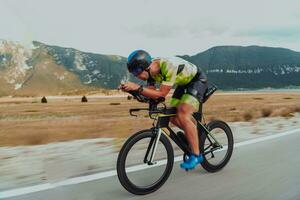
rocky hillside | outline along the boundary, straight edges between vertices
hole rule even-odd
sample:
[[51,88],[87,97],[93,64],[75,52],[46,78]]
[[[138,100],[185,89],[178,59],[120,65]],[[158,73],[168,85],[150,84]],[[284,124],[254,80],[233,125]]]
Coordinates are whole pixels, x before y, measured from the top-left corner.
[[112,89],[117,87],[122,79],[130,79],[129,75],[126,71],[125,64],[126,59],[119,56],[94,54],[79,51],[75,49],[48,45],[34,41],[31,46],[25,46],[15,42],[2,40],[0,43],[0,95],[50,95],[71,94],[80,91],[85,91],[94,90],[100,88],[105,88]]

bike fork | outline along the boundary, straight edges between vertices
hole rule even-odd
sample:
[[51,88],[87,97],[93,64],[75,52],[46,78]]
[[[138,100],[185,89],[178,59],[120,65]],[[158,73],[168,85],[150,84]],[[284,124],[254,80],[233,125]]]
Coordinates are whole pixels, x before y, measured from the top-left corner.
[[[153,160],[157,149],[158,143],[160,139],[162,131],[161,128],[154,128],[155,137],[154,138],[153,137],[154,141],[152,140],[150,141],[144,160],[144,162],[150,165],[156,164],[156,162],[153,163]],[[152,150],[150,155],[150,159],[151,160],[147,161],[148,155],[150,151],[151,150]],[[154,146],[153,144],[154,142]]]

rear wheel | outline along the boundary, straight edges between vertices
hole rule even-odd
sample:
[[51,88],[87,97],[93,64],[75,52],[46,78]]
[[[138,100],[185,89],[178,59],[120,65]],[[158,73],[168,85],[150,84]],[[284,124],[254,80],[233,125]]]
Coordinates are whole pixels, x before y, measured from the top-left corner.
[[[200,150],[203,154],[204,156],[204,160],[201,164],[203,168],[209,172],[216,172],[222,169],[229,161],[231,157],[233,150],[233,146],[234,144],[232,132],[230,128],[226,123],[222,121],[217,120],[211,122],[207,124],[207,128],[212,135],[214,136],[212,137],[211,135],[201,134],[200,141]],[[219,142],[219,144],[214,141],[213,137]]]
[[[150,158],[151,152],[155,142],[155,135],[152,130],[144,130],[135,134],[128,139],[123,146],[119,154],[117,164],[117,172],[119,180],[123,187],[128,191],[134,194],[143,195],[151,193],[155,191],[161,187],[167,180],[171,172],[173,167],[174,157],[173,149],[171,144],[165,135],[161,134],[161,136],[157,147],[155,156],[152,163],[148,162]],[[148,148],[150,151],[148,157],[145,157]]]

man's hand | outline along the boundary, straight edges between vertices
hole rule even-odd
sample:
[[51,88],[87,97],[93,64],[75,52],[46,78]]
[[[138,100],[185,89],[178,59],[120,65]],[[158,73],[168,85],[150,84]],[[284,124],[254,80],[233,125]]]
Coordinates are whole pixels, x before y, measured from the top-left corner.
[[125,92],[132,91],[139,90],[137,89],[141,86],[137,84],[132,82],[128,82],[123,84],[122,84],[118,87],[123,91],[127,91]]

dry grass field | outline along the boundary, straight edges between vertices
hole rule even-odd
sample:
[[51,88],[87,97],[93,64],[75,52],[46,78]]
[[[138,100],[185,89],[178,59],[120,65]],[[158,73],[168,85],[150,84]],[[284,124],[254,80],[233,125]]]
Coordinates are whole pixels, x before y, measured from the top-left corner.
[[[139,103],[134,100],[127,100],[127,97],[96,98],[88,97],[89,102],[85,103],[80,103],[81,97],[77,98],[68,98],[48,99],[48,103],[44,104],[40,103],[40,99],[34,98],[0,98],[0,146],[35,145],[68,140],[104,137],[126,137],[137,131],[151,126],[152,121],[147,116],[146,112],[140,114],[138,118],[129,116],[128,109],[136,107],[145,107],[148,105]],[[252,121],[258,118],[263,117],[281,116],[286,117],[292,116],[294,112],[300,112],[300,93],[283,92],[281,93],[217,93],[212,96],[204,106],[204,115],[207,122],[213,119],[221,119],[229,122],[236,121]]]

